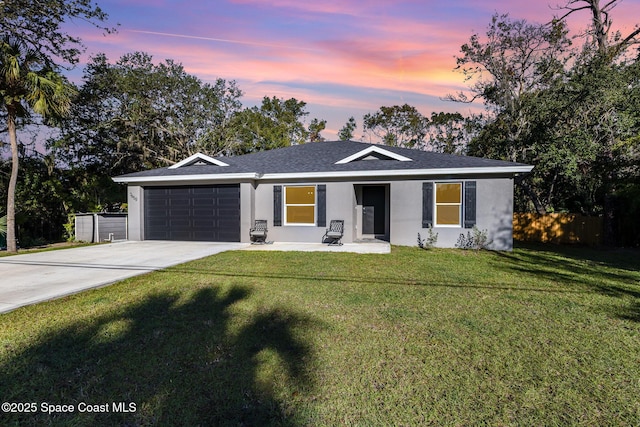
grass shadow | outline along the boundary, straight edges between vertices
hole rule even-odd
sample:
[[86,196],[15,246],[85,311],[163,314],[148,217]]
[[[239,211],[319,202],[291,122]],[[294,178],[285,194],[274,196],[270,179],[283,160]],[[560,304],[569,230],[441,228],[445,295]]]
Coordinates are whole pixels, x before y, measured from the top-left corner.
[[534,252],[555,254],[567,258],[607,266],[613,268],[636,272],[640,271],[640,250],[627,248],[604,248],[575,245],[567,245],[549,244],[530,242],[515,242],[515,248],[520,249],[524,249]]
[[545,244],[519,243],[517,247],[527,250],[510,253],[496,252],[496,256],[500,259],[500,267],[511,272],[545,278],[551,281],[561,282],[575,286],[610,297],[628,299],[630,305],[624,308],[617,304],[609,310],[613,314],[617,317],[640,322],[640,251],[632,249],[623,249],[607,250],[594,248]]
[[[185,303],[172,294],[154,294],[142,302],[103,316],[91,317],[89,323],[78,322],[43,334],[32,347],[8,352],[10,356],[0,366],[3,401],[74,405],[74,412],[46,414],[39,411],[31,414],[3,414],[5,425],[217,425],[250,426],[275,425],[294,426],[302,424],[305,415],[284,404],[279,395],[284,390],[292,393],[311,389],[313,385],[306,372],[313,358],[310,347],[296,338],[295,329],[310,327],[313,322],[306,317],[280,309],[271,309],[240,321],[233,318],[231,307],[249,296],[249,292],[240,286],[223,293],[215,288],[202,289]],[[80,412],[81,404],[106,405],[107,413]],[[115,413],[113,403],[134,404],[135,412]],[[276,387],[262,369],[265,363],[273,365]]]
[[621,310],[617,312],[619,316],[624,319],[633,321],[640,322],[640,301],[635,301],[625,309]]

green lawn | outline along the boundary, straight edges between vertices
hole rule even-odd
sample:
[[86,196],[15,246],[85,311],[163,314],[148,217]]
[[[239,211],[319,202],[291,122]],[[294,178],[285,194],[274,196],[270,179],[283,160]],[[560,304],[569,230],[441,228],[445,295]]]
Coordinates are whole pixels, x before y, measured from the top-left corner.
[[[0,395],[2,402],[35,402],[36,414],[0,414],[1,425],[176,425],[289,426],[343,425],[352,426],[477,425],[640,425],[640,254],[636,251],[608,252],[579,248],[531,247],[503,253],[393,247],[392,255],[274,252],[229,252],[121,282],[112,286],[0,315]],[[43,403],[74,405],[73,413],[42,414]],[[113,413],[113,402],[135,403],[135,413]],[[108,405],[109,413],[80,412],[84,404]]]

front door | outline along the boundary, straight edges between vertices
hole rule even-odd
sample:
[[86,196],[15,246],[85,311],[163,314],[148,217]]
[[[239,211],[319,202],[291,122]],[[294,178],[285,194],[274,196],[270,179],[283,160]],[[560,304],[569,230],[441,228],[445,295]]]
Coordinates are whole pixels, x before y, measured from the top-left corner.
[[385,186],[365,186],[362,188],[363,192],[363,226],[362,233],[368,235],[385,235],[386,195],[386,191]]

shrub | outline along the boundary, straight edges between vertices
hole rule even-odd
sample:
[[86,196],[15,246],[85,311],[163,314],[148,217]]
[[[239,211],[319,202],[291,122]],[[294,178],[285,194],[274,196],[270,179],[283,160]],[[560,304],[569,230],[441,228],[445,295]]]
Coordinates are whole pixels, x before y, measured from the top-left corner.
[[67,222],[64,224],[65,234],[66,241],[71,242],[75,241],[75,214],[68,214],[67,218]]
[[428,228],[428,236],[424,239],[423,240],[420,233],[418,233],[417,238],[418,247],[422,249],[428,249],[434,247],[437,242],[438,237],[438,233],[433,233],[433,229],[430,225]]
[[488,249],[488,247],[492,242],[488,237],[488,230],[480,230],[474,225],[473,229],[468,232],[466,236],[462,233],[460,235],[455,246],[461,249],[474,249],[472,250]]

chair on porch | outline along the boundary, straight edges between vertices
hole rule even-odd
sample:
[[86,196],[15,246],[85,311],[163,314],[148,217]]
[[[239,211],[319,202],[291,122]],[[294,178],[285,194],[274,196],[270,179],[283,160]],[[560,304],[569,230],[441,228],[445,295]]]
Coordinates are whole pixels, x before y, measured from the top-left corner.
[[268,242],[266,242],[267,234],[267,220],[255,220],[254,225],[249,231],[250,237],[252,244],[264,244]]
[[341,239],[342,239],[344,231],[344,220],[331,220],[330,225],[323,237],[323,242],[328,241],[328,245],[342,245]]

